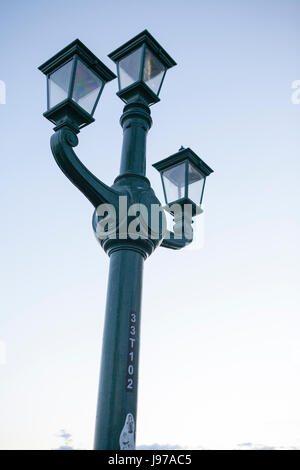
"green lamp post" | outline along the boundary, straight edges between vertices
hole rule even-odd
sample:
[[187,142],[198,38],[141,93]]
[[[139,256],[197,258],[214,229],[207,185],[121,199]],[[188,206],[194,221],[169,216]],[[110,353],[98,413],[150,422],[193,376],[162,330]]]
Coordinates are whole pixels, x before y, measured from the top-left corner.
[[[77,39],[45,63],[39,68],[47,77],[47,110],[43,115],[56,125],[51,140],[51,149],[58,166],[68,178],[89,200],[95,208],[92,221],[92,226],[98,241],[110,258],[110,265],[102,353],[94,448],[99,449],[123,450],[135,448],[141,305],[142,282],[144,261],[159,247],[180,249],[192,242],[192,236],[186,237],[184,230],[179,237],[179,228],[192,224],[192,218],[200,213],[205,180],[212,171],[191,149],[182,149],[176,154],[154,165],[161,173],[167,206],[162,207],[146,177],[146,138],[152,123],[149,107],[159,101],[159,95],[167,70],[177,64],[146,29],[109,55],[117,66],[119,89],[117,95],[126,103],[120,121],[123,131],[123,140],[120,173],[110,188],[87,169],[77,157],[73,149],[78,143],[77,135],[83,127],[94,121],[93,115],[106,82],[115,78],[114,74]],[[174,215],[174,233],[166,230],[164,208]],[[160,219],[155,228],[151,218],[153,208],[158,208]],[[190,208],[190,214],[186,221],[184,215],[186,206]],[[183,209],[178,217],[175,213],[174,205]],[[143,213],[145,218],[134,217],[133,207],[138,214]],[[99,237],[99,226],[104,227]],[[132,222],[136,229],[133,235]]]

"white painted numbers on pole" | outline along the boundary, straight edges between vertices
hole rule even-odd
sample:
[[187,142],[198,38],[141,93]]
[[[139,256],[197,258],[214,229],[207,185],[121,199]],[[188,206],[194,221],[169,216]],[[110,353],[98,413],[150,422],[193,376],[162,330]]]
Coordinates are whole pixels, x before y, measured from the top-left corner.
[[129,318],[129,327],[128,350],[127,365],[126,388],[127,391],[133,391],[135,385],[134,381],[136,356],[136,342],[137,320],[137,315],[135,311],[130,311]]

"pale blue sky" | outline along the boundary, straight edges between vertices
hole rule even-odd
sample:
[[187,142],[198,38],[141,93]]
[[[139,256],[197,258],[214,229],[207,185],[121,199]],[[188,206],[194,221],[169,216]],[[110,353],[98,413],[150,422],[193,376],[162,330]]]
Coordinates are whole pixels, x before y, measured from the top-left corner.
[[[145,264],[137,444],[171,444],[190,447],[233,448],[244,441],[277,446],[300,446],[299,237],[300,107],[291,103],[291,83],[300,78],[299,0],[190,0],[140,1],[16,0],[1,2],[1,45],[0,78],[7,86],[7,105],[0,105],[2,177],[1,192],[1,339],[7,346],[7,364],[0,366],[0,448],[57,448],[60,428],[71,434],[76,448],[92,448],[108,265],[108,260],[95,240],[91,227],[92,205],[68,182],[55,163],[48,145],[53,126],[42,117],[46,103],[45,79],[36,67],[77,37],[114,71],[114,65],[106,55],[146,27],[178,63],[166,76],[160,103],[152,107],[153,126],[148,137],[148,175],[158,196],[162,198],[161,180],[151,164],[171,154],[182,145],[192,147],[216,172],[208,178],[204,202],[204,245],[201,250],[172,252],[159,248]],[[122,135],[119,121],[123,103],[115,96],[117,84],[115,80],[106,86],[95,114],[96,122],[81,132],[78,155],[98,177],[111,184],[118,172]]]

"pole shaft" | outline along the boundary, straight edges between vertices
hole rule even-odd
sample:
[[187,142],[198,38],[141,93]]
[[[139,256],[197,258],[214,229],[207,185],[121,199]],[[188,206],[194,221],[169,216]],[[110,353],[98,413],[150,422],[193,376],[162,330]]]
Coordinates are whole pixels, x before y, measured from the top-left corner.
[[124,129],[123,139],[122,156],[120,170],[120,174],[126,174],[132,172],[144,176],[146,171],[146,140],[147,130],[141,126],[134,123]]
[[152,120],[150,116],[150,111],[149,107],[141,104],[132,103],[125,106],[123,115],[121,117],[121,123],[123,130],[123,140],[120,170],[120,175],[132,173],[143,176],[145,176],[146,170],[146,144],[147,134],[152,124]]
[[95,450],[114,450],[135,448],[135,434],[137,401],[138,367],[142,283],[144,257],[139,253],[129,249],[121,249],[111,253],[110,263],[107,299],[102,351],[101,367],[94,446]]

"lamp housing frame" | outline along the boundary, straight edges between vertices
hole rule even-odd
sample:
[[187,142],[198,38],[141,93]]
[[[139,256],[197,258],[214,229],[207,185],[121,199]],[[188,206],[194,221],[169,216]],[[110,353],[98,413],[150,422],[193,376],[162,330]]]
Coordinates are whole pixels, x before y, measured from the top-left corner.
[[[201,206],[203,198],[206,180],[206,179],[213,171],[194,151],[189,148],[181,148],[178,152],[152,165],[157,170],[160,172],[161,180],[166,204],[170,207],[175,204],[179,204],[183,208],[185,204],[190,204],[192,207],[192,216],[197,215]],[[163,177],[164,170],[165,171],[183,163],[185,164],[185,175],[184,196],[176,200],[168,202],[168,198]],[[189,198],[188,191],[189,187],[188,178],[188,166],[190,162],[204,178],[201,194],[199,196],[199,204]]]
[[[94,54],[78,39],[76,39],[40,66],[39,70],[45,74],[47,78],[47,111],[42,115],[56,125],[56,130],[66,124],[74,128],[77,132],[82,128],[94,121],[93,115],[95,111],[106,83],[116,78],[115,74]],[[78,60],[79,60],[95,75],[101,80],[102,84],[97,97],[90,113],[72,99],[74,88],[75,78]],[[50,108],[50,102],[49,83],[51,74],[55,72],[72,60],[73,62],[69,82],[67,97]]]
[[[177,64],[174,60],[150,33],[147,29],[146,29],[122,45],[108,55],[108,57],[116,63],[119,89],[117,96],[121,98],[125,103],[141,101],[150,106],[160,101],[159,95],[164,81],[167,70]],[[141,61],[139,65],[139,78],[133,83],[123,88],[121,87],[120,76],[119,62],[140,48],[142,47]],[[144,66],[146,51],[147,48],[162,64],[165,68],[157,93],[156,93],[147,85],[143,79]]]

